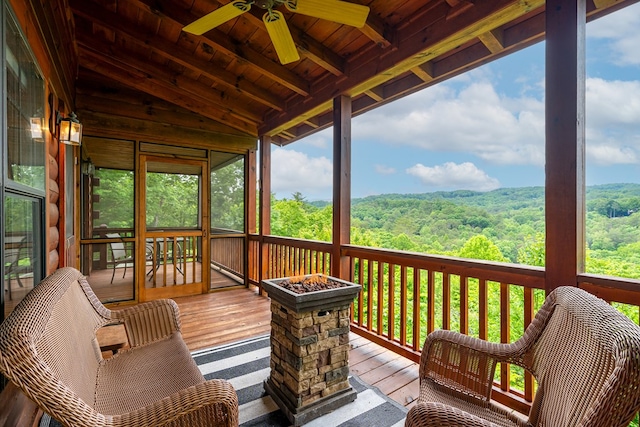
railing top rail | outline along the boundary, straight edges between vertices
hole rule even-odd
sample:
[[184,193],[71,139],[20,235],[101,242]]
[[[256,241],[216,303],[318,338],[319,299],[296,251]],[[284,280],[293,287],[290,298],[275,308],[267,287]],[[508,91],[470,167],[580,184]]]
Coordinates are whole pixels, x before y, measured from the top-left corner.
[[202,237],[202,230],[171,230],[169,231],[147,231],[144,235],[148,238],[162,238],[166,237],[170,238],[175,237],[182,237],[193,236]]
[[516,283],[528,287],[543,288],[544,284],[545,270],[541,267],[481,260],[457,258],[443,255],[429,255],[418,253],[350,245],[343,245],[340,253],[344,256],[368,259],[374,261],[423,269],[478,278],[483,278],[494,281],[502,281],[506,283]]
[[628,290],[640,293],[640,279],[634,279],[592,274],[583,273],[578,275],[578,283],[587,283],[605,287]]
[[263,243],[274,244],[279,244],[297,247],[305,249],[309,249],[327,252],[330,252],[332,247],[331,243],[320,241],[299,239],[276,236],[264,236]]

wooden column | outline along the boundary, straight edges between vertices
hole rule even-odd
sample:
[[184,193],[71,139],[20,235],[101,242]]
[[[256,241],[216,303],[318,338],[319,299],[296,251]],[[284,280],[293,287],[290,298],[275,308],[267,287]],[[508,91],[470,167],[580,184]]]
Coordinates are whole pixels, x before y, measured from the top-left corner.
[[561,285],[576,285],[576,275],[584,270],[585,232],[585,50],[586,0],[549,0],[546,4],[546,103],[545,107],[546,137],[546,185],[545,190],[546,222],[546,287],[547,293]]
[[[256,180],[257,176],[256,165],[256,150],[250,150],[245,158],[245,166],[244,170],[245,174],[245,206],[244,210],[245,222],[244,232],[245,236],[244,264],[245,277],[244,280],[245,286],[249,287],[250,277],[250,261],[251,257],[249,253],[250,247],[248,236],[256,233]],[[259,260],[259,254],[252,254],[257,256]]]
[[334,99],[333,104],[333,221],[331,271],[331,276],[348,279],[349,263],[347,258],[341,257],[340,253],[341,245],[350,244],[350,238],[351,160],[351,125],[352,101],[350,97],[342,95]]
[[246,225],[246,234],[255,234],[257,230],[256,218],[257,208],[257,196],[256,192],[257,172],[257,157],[256,150],[250,150],[247,156],[245,171],[246,201],[245,205]]
[[260,293],[263,293],[261,282],[263,278],[269,278],[269,265],[268,248],[264,243],[263,236],[271,234],[271,223],[270,219],[271,213],[271,137],[267,136],[262,136],[260,140],[260,145],[259,149],[260,157],[260,177],[259,196],[260,200],[259,223],[259,231],[260,249],[259,262],[260,268],[259,285]]

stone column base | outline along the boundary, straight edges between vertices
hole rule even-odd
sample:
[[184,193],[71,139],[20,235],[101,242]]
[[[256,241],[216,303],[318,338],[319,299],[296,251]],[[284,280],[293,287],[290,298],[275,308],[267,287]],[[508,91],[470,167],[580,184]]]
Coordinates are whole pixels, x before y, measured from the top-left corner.
[[357,392],[351,387],[345,388],[330,395],[315,401],[313,403],[297,408],[292,405],[287,397],[271,382],[270,376],[264,383],[264,387],[266,391],[272,398],[290,421],[294,427],[300,426],[312,420],[330,412],[342,406],[355,400],[357,396]]

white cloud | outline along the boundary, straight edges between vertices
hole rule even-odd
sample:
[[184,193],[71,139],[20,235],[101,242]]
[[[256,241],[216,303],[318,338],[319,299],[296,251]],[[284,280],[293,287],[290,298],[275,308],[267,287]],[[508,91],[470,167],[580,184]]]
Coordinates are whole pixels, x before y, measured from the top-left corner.
[[272,152],[272,165],[271,169],[272,185],[272,192],[275,192],[280,197],[288,197],[295,192],[299,192],[308,197],[316,197],[320,194],[325,195],[332,187],[332,172],[333,166],[331,161],[325,157],[310,157],[306,154],[292,149],[284,148],[275,148]]
[[603,39],[610,43],[609,51],[613,56],[613,60],[620,65],[640,65],[640,49],[637,48],[640,44],[640,32],[637,31],[640,26],[640,4],[635,4],[596,20],[587,25],[587,37],[594,40]]
[[587,147],[587,155],[593,163],[603,166],[608,166],[618,164],[634,164],[638,162],[638,155],[636,150],[628,147],[621,147],[614,144],[600,144],[598,145],[591,145]]
[[589,78],[586,83],[587,117],[587,124],[591,127],[598,127],[607,126],[615,124],[626,125],[631,125],[636,128],[640,120],[640,81],[626,81],[614,80],[610,81],[599,78]]
[[383,175],[391,175],[396,173],[396,169],[392,167],[389,167],[384,165],[376,164],[374,167],[376,173]]
[[540,166],[544,165],[544,105],[542,100],[528,97],[510,98],[498,94],[492,84],[486,81],[472,83],[457,91],[450,84],[440,84],[417,93],[396,104],[392,104],[373,111],[356,119],[352,128],[355,138],[379,141],[391,145],[407,145],[438,152],[457,152],[470,153],[495,164],[532,164]]
[[322,149],[326,149],[331,147],[332,133],[331,129],[325,129],[306,138],[295,145],[299,147],[302,146],[307,145],[311,147]]
[[586,84],[587,91],[586,96],[586,119],[587,157],[589,162],[597,165],[634,164],[640,162],[640,132],[638,128],[640,121],[640,81],[609,81],[598,78],[588,78]]
[[406,170],[407,174],[417,177],[425,186],[446,189],[463,189],[481,191],[489,191],[499,188],[500,184],[498,180],[489,176],[483,171],[477,168],[473,163],[467,162],[459,164],[448,162],[444,164],[432,167],[428,167],[421,164],[417,164],[411,167]]

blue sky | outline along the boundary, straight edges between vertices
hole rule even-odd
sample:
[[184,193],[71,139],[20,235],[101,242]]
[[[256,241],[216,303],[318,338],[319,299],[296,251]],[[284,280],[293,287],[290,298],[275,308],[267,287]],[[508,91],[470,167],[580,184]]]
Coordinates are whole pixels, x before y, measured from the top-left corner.
[[[544,185],[544,42],[355,118],[352,125],[352,198],[386,193],[419,193],[462,189],[488,191],[499,188]],[[587,185],[640,181],[640,29],[640,3],[587,24]],[[309,200],[330,200],[332,192],[332,130],[328,129],[283,148],[272,147],[272,190],[278,198],[290,198],[294,192],[300,192]]]

